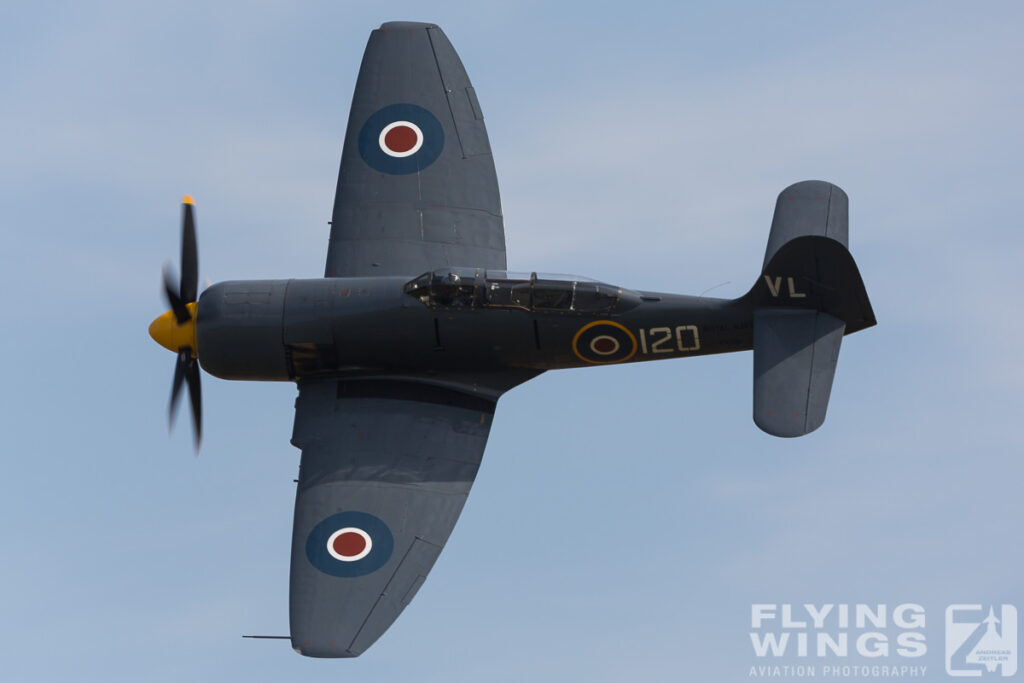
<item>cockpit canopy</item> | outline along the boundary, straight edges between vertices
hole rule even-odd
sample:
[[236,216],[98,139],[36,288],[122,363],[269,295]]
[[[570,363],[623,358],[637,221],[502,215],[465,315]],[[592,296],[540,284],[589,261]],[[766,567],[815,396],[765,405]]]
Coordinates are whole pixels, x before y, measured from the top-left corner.
[[404,285],[404,292],[430,307],[470,308],[474,307],[515,308],[531,311],[567,311],[585,313],[603,313],[631,308],[639,302],[633,293],[614,286],[571,275],[558,275],[459,268],[446,268],[428,272]]

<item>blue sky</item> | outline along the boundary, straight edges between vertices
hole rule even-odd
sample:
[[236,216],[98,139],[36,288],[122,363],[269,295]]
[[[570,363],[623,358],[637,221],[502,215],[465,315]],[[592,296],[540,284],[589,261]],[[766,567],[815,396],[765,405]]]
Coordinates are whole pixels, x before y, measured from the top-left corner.
[[[750,680],[750,603],[921,603],[928,612],[928,680],[942,680],[942,609],[956,601],[1024,604],[1022,522],[1024,367],[1019,361],[1024,251],[1019,200],[1024,174],[1021,8],[1013,3],[618,3],[265,3],[39,4],[0,9],[0,186],[6,247],[0,272],[5,310],[4,473],[0,487],[3,537],[0,670],[6,680],[486,681]],[[548,373],[502,398],[480,474],[461,521],[424,588],[388,634],[359,660],[321,662],[298,657],[283,643],[242,641],[241,633],[285,633],[293,483],[299,453],[290,446],[294,385],[204,381],[206,436],[201,457],[193,458],[184,423],[167,439],[165,413],[174,357],[148,340],[145,327],[165,307],[158,290],[161,264],[177,256],[180,195],[196,196],[202,278],[318,277],[323,270],[338,161],[359,60],[370,29],[393,18],[432,21],[442,25],[468,68],[486,117],[502,191],[511,269],[576,273],[634,288],[737,297],[759,272],[776,193],[794,181],[819,177],[839,184],[850,196],[851,242],[880,324],[845,340],[827,422],[803,440],[778,440],[760,433],[750,420],[750,354]]]

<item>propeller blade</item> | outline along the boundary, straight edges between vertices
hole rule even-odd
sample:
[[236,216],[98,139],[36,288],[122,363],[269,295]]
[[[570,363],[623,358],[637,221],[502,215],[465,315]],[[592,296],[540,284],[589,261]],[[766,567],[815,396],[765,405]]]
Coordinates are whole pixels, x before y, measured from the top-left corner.
[[169,429],[173,426],[174,418],[176,413],[178,400],[181,388],[186,379],[186,375],[190,359],[190,351],[187,349],[182,349],[178,354],[175,367],[169,409]]
[[193,355],[193,348],[181,345],[188,336],[195,338],[195,323],[189,307],[196,307],[198,288],[198,262],[193,201],[187,194],[183,199],[181,263],[181,279],[176,287],[167,264],[163,267],[163,281],[165,297],[177,322],[177,327],[169,328],[166,314],[160,316],[150,325],[150,334],[161,345],[169,347],[177,346],[177,355],[168,410],[169,430],[173,426],[183,385],[187,383],[193,424],[195,451],[198,456],[202,434],[201,384],[199,362]]
[[[186,377],[189,390],[194,432],[195,453],[198,454],[201,441],[202,431],[201,384],[200,383],[200,370],[198,360],[190,358]],[[189,354],[191,350],[186,350]]]
[[182,239],[181,268],[180,299],[186,303],[197,301],[198,279],[198,263],[194,213],[194,208],[191,198],[186,195],[183,201],[183,216]]
[[165,265],[163,273],[164,281],[164,291],[167,301],[174,313],[178,323],[182,324],[190,320],[191,316],[185,304],[176,291],[171,277],[169,268]]

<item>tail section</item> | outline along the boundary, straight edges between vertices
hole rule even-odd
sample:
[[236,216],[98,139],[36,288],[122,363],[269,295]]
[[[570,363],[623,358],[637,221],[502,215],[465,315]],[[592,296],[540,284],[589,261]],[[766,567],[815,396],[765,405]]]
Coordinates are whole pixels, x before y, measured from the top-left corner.
[[859,271],[848,249],[848,198],[840,188],[822,181],[806,181],[788,187],[778,197],[761,278],[744,298],[753,306],[754,386],[754,422],[768,434],[785,437],[801,436],[818,428],[824,421],[842,337],[876,323]]

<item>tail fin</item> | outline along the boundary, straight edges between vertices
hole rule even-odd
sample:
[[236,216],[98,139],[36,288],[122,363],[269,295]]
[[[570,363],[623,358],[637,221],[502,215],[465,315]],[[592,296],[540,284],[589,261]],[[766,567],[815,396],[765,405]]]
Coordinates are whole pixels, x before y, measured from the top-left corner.
[[803,181],[783,190],[777,201],[761,277],[744,298],[753,306],[754,386],[754,422],[767,433],[785,437],[801,436],[818,428],[824,422],[842,336],[871,326],[876,323],[859,271],[848,249],[848,198],[840,188],[822,181]]

